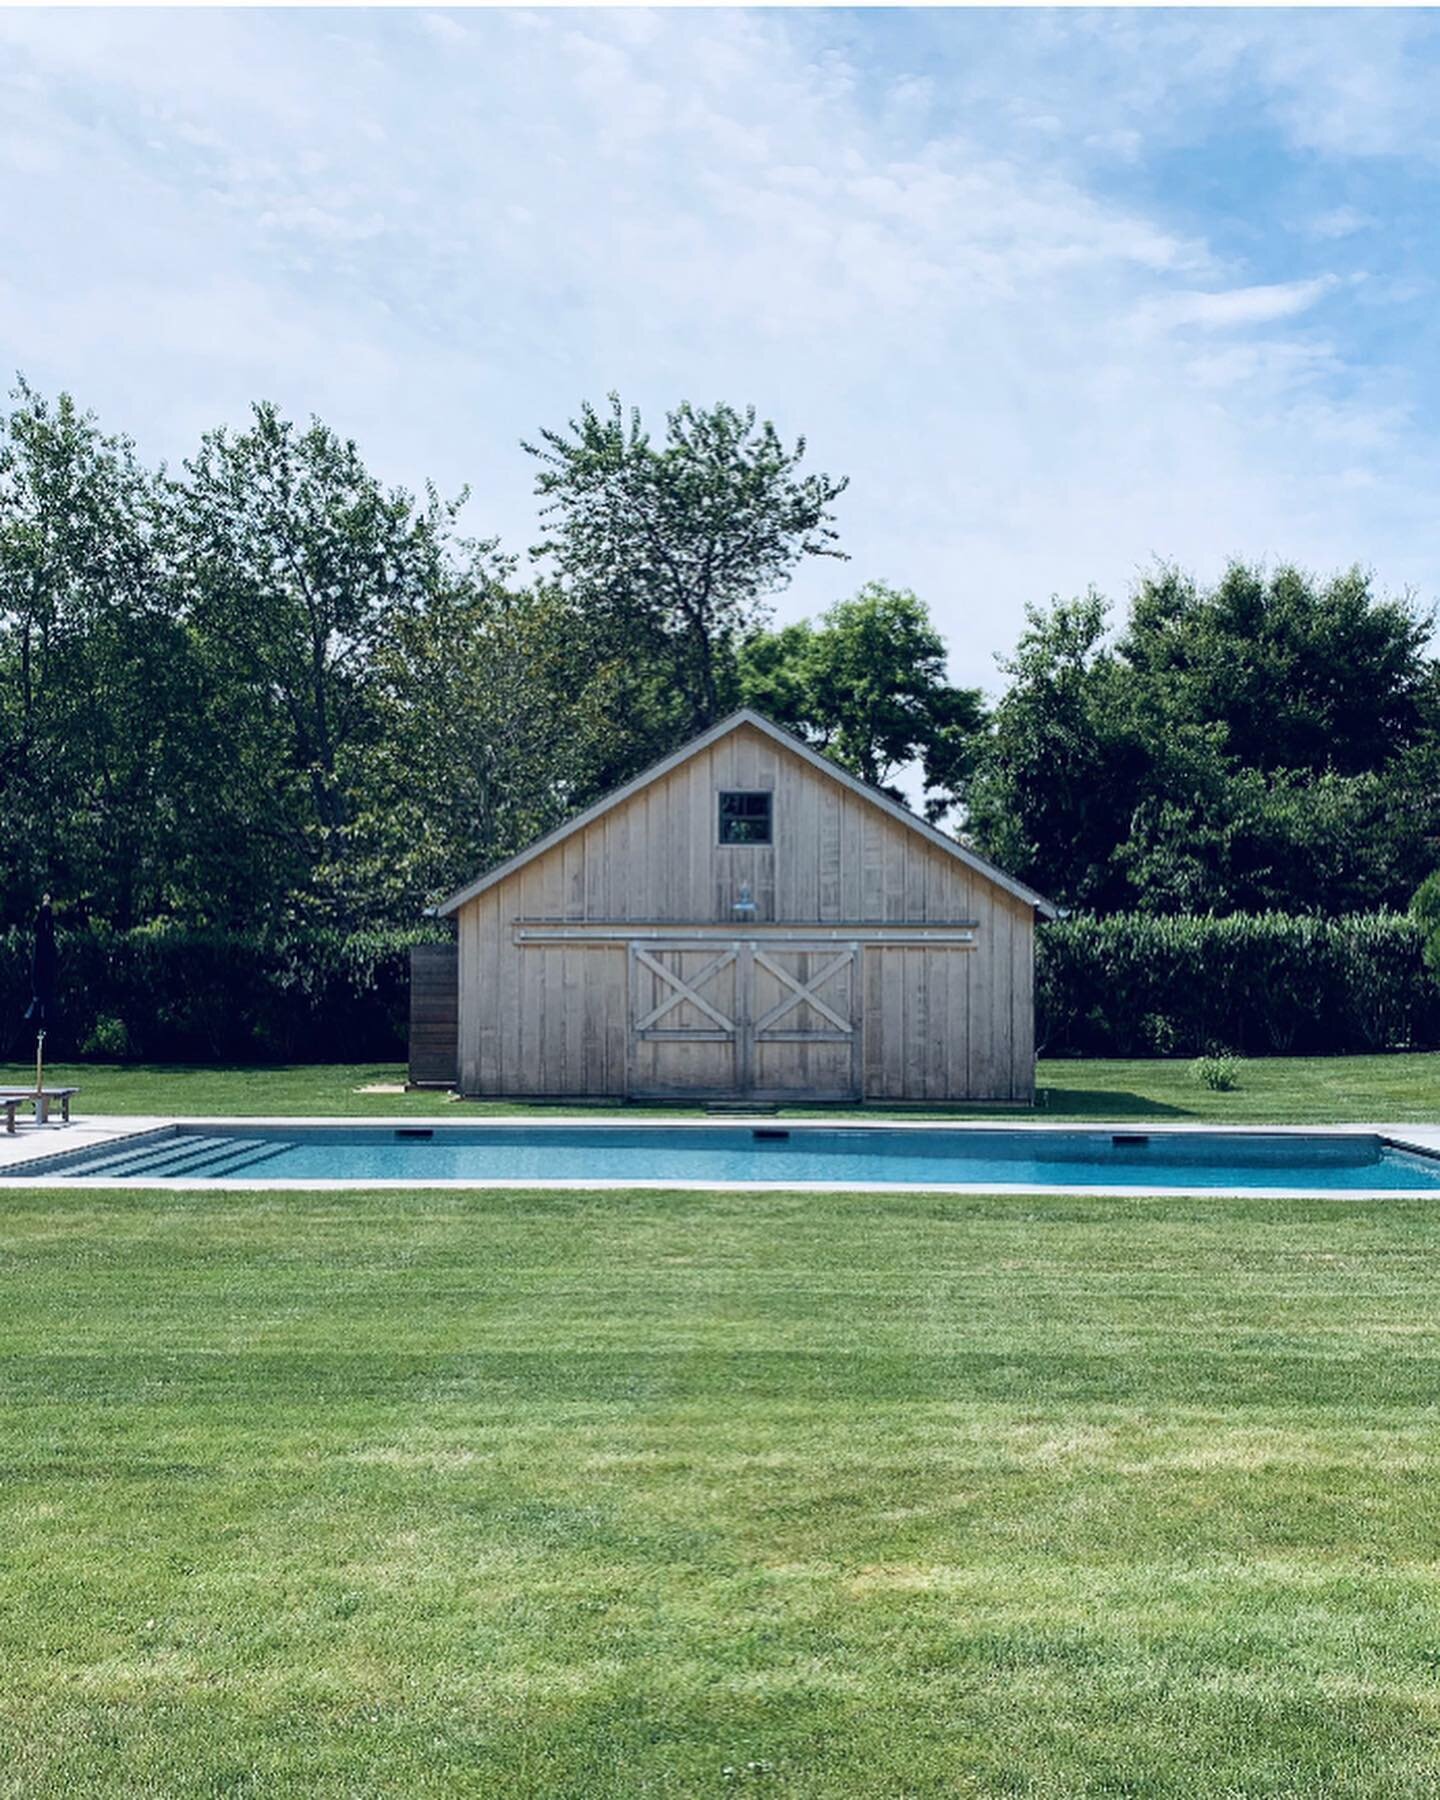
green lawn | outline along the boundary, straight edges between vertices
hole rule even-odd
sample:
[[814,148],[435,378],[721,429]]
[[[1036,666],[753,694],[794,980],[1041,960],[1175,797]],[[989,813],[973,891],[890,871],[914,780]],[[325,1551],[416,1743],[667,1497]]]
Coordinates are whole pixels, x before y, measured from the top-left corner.
[[15,1189],[0,1212],[0,1791],[18,1796],[485,1795],[585,1800],[653,1795],[918,1796],[1435,1796],[1440,1790],[1440,1354],[1436,1216],[1425,1204],[836,1196],[73,1193]]
[[[1265,1059],[1243,1063],[1237,1091],[1216,1094],[1196,1084],[1185,1061],[1050,1061],[1039,1064],[1042,1118],[1160,1118],[1282,1123],[1440,1121],[1440,1053],[1364,1057]],[[403,1083],[405,1070],[399,1065],[345,1065],[281,1068],[218,1068],[89,1064],[53,1066],[46,1081],[81,1086],[77,1109],[88,1112],[265,1115],[446,1114],[457,1118],[526,1111],[518,1106],[455,1101],[444,1094],[361,1094],[364,1085]],[[0,1086],[33,1082],[33,1065],[0,1066]],[[947,1110],[967,1117],[988,1116],[983,1106]],[[995,1116],[1016,1116],[1012,1107]]]

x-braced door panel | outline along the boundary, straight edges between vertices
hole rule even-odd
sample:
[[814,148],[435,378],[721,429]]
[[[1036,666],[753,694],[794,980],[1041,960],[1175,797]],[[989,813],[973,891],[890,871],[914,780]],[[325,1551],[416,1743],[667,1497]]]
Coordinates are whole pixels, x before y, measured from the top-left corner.
[[862,1077],[860,1034],[860,945],[741,939],[731,942],[633,941],[630,947],[630,1092],[636,1096],[689,1095],[832,1099],[859,1097]]
[[633,942],[630,947],[630,1093],[637,1095],[727,1095],[739,1091],[738,944]]
[[755,945],[750,996],[750,1090],[756,1097],[832,1099],[860,1098],[863,1075],[860,1026],[861,954],[859,945],[768,943]]

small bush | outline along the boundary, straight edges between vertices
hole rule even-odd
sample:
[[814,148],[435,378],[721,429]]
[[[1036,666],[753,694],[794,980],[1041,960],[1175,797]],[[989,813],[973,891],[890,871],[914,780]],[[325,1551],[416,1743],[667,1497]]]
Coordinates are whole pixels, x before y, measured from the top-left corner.
[[129,1033],[124,1021],[111,1015],[102,1014],[97,1019],[94,1027],[81,1043],[81,1055],[113,1061],[125,1061],[131,1054]]
[[1198,1058],[1192,1063],[1190,1072],[1193,1079],[1200,1085],[1214,1091],[1233,1091],[1239,1084],[1239,1073],[1240,1065],[1238,1059],[1226,1053],[1209,1053]]
[[1410,914],[1422,935],[1423,955],[1426,966],[1436,983],[1440,985],[1440,871],[1426,878],[1413,897],[1410,906]]

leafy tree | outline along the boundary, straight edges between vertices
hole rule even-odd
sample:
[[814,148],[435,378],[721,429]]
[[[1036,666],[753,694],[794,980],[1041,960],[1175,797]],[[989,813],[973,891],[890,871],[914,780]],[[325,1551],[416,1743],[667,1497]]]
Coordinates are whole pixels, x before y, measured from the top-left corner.
[[126,439],[108,435],[66,395],[49,402],[20,379],[0,428],[0,802],[7,820],[0,860],[8,909],[28,912],[41,890],[51,887],[69,907],[127,924],[164,903],[162,868],[171,788],[179,765],[188,754],[193,672],[186,639],[174,618],[152,535],[153,486]]
[[1351,776],[1284,770],[1272,774],[1224,765],[1206,791],[1139,810],[1117,858],[1131,884],[1130,908],[1148,912],[1247,911],[1351,913],[1392,907],[1410,890],[1429,857],[1440,822],[1440,790],[1409,766]]
[[237,773],[257,805],[258,823],[290,865],[309,868],[312,891],[339,919],[355,917],[357,898],[347,864],[354,813],[352,786],[358,760],[378,742],[373,664],[378,650],[401,621],[423,613],[447,587],[447,554],[460,501],[444,505],[431,490],[420,506],[402,490],[385,490],[364,465],[357,447],[316,420],[299,430],[270,404],[259,404],[249,431],[208,433],[181,479],[169,484],[169,520],[184,604],[210,678],[215,714],[234,747]]
[[891,784],[903,768],[920,762],[932,818],[946,812],[967,772],[984,712],[979,691],[952,687],[946,674],[946,648],[923,603],[911,592],[872,581],[850,599],[835,603],[816,623],[802,622],[750,638],[739,655],[740,696],[787,726],[869,782],[902,797]]
[[1127,883],[1113,865],[1152,761],[1126,692],[1125,674],[1105,642],[1108,607],[1092,591],[1081,598],[1026,609],[1026,624],[1013,657],[1001,665],[1011,683],[992,714],[990,731],[966,794],[968,829],[978,846],[1015,874],[1067,906],[1110,910],[1122,899]]
[[[51,402],[20,382],[0,423],[0,888],[13,918],[51,888],[69,914],[108,924],[281,925],[297,914],[345,925],[404,919],[745,697],[881,786],[919,762],[934,817],[959,793],[976,844],[1062,903],[1099,912],[1361,911],[1402,905],[1433,867],[1440,844],[1440,667],[1426,646],[1429,622],[1411,600],[1384,600],[1357,570],[1328,579],[1234,564],[1212,589],[1162,567],[1141,583],[1116,633],[1098,595],[1031,609],[994,711],[946,680],[944,644],[916,596],[874,582],[812,622],[770,630],[767,606],[807,556],[838,556],[831,510],[845,483],[801,471],[804,443],[787,448],[751,411],[676,409],[658,443],[615,401],[533,446],[556,578],[521,588],[493,545],[458,538],[455,506],[383,488],[351,445],[318,422],[299,428],[265,405],[241,433],[212,432],[176,479],[153,474],[66,395]],[[1428,881],[1415,906],[1439,906]]]
[[1223,724],[1225,749],[1245,768],[1355,774],[1380,768],[1424,733],[1435,714],[1436,675],[1425,649],[1433,623],[1409,600],[1378,600],[1367,575],[1356,567],[1321,583],[1290,565],[1271,572],[1233,562],[1213,590],[1204,590],[1171,566],[1141,581],[1116,653],[1130,668],[1166,691],[1178,718]]
[[593,707],[598,685],[583,659],[583,637],[568,601],[553,589],[513,590],[483,568],[446,589],[433,605],[400,619],[376,656],[377,741],[364,755],[355,783],[362,796],[355,832],[366,860],[359,877],[388,915],[402,921],[555,825],[587,798],[607,748],[608,720]]
[[1141,584],[1119,638],[1107,637],[1107,606],[1095,596],[1032,610],[968,789],[970,829],[981,847],[1064,904],[1101,911],[1339,911],[1401,904],[1418,879],[1440,827],[1440,738],[1435,665],[1422,652],[1425,624],[1407,603],[1379,602],[1354,573],[1320,585],[1287,569],[1270,579],[1236,564],[1214,592],[1202,593],[1169,569]]
[[840,557],[831,507],[847,484],[823,474],[800,475],[805,440],[787,448],[770,422],[758,422],[754,408],[680,406],[667,415],[664,444],[653,443],[635,409],[626,414],[614,393],[604,413],[586,403],[565,432],[542,431],[538,442],[523,446],[540,464],[536,484],[549,534],[535,552],[552,558],[560,583],[590,619],[605,653],[643,671],[631,685],[642,761],[668,742],[711,723],[734,701],[737,647],[765,621],[768,597],[785,587],[805,557]]

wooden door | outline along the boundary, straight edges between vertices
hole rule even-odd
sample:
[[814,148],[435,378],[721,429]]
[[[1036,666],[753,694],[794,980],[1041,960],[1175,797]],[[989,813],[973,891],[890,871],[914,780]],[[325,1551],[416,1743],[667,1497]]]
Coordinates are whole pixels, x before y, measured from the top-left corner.
[[735,943],[659,941],[631,942],[629,965],[630,1045],[628,1091],[634,1097],[731,1097],[741,1092],[739,945]]
[[839,943],[809,944],[773,941],[754,944],[746,1006],[749,1094],[755,1098],[827,1101],[861,1098],[863,1076],[860,1022],[861,981],[860,945]]
[[634,1097],[748,1098],[829,1101],[861,1097],[860,948],[856,944],[740,939],[725,942],[633,941],[630,947],[630,1063],[628,1091]]

